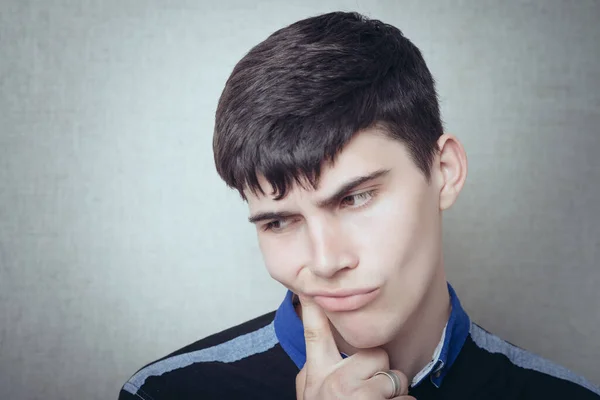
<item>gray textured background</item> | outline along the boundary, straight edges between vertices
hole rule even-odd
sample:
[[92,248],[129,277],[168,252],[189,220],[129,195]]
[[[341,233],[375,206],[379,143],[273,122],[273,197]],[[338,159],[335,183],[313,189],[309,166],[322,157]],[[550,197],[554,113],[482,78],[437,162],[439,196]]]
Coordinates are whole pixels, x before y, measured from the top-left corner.
[[213,168],[211,143],[214,109],[229,71],[249,48],[280,27],[301,18],[336,9],[354,9],[396,25],[419,46],[438,81],[446,129],[460,136],[469,154],[470,174],[459,203],[446,215],[445,236],[449,277],[474,320],[510,341],[556,361],[600,384],[600,273],[597,266],[600,258],[600,65],[600,2],[596,1],[337,1],[99,1],[0,1],[0,399],[114,399],[121,384],[141,365],[203,336],[277,307],[284,292],[265,272],[244,204],[220,182]]

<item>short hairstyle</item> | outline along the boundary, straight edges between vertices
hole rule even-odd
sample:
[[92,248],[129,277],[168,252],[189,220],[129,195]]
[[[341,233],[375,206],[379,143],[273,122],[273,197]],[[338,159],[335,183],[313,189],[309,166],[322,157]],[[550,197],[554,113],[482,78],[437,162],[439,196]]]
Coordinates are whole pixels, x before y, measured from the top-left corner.
[[238,190],[243,199],[245,189],[264,194],[257,177],[262,175],[273,188],[277,199],[282,199],[293,184],[317,186],[322,166],[326,162],[334,162],[336,156],[357,132],[376,126],[382,128],[386,135],[405,144],[415,164],[429,181],[432,161],[438,149],[437,142],[443,131],[434,80],[418,48],[395,27],[357,13],[333,12],[298,21],[275,32],[248,52],[237,64],[227,81],[218,103],[213,141],[214,158],[218,173],[229,186]]

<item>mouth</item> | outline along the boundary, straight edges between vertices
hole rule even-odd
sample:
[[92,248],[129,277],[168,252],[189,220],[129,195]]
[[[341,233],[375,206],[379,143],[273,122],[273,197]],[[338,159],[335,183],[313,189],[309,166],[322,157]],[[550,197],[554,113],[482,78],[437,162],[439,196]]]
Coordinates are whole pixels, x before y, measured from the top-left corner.
[[375,299],[379,293],[379,288],[374,289],[369,289],[354,291],[344,291],[333,293],[322,293],[312,296],[315,302],[326,311],[332,312],[355,311],[367,305]]

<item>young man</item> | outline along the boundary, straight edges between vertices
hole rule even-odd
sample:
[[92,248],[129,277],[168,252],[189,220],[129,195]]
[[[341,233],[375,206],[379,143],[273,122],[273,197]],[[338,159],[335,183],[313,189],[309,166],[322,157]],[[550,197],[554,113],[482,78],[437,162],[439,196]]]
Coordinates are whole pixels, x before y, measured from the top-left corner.
[[197,342],[141,369],[123,386],[120,399],[409,399],[598,399],[600,391],[590,383],[564,369],[499,339],[469,320],[445,275],[442,251],[442,212],[454,204],[467,176],[466,154],[457,138],[443,132],[433,80],[419,50],[394,27],[356,14],[336,12],[300,21],[276,32],[249,52],[235,67],[219,101],[213,145],[217,170],[228,185],[238,190],[249,206],[251,222],[255,224],[264,261],[271,276],[290,290],[278,310]]

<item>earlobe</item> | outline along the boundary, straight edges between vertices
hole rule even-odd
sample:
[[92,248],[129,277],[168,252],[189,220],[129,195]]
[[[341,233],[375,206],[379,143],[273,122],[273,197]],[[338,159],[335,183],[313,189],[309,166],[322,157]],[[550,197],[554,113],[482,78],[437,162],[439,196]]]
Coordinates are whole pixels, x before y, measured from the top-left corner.
[[466,153],[461,143],[455,136],[448,134],[443,134],[438,141],[438,145],[440,150],[439,155],[439,171],[441,180],[440,197],[440,210],[445,210],[449,208],[453,205],[464,185],[467,174],[467,160]]

